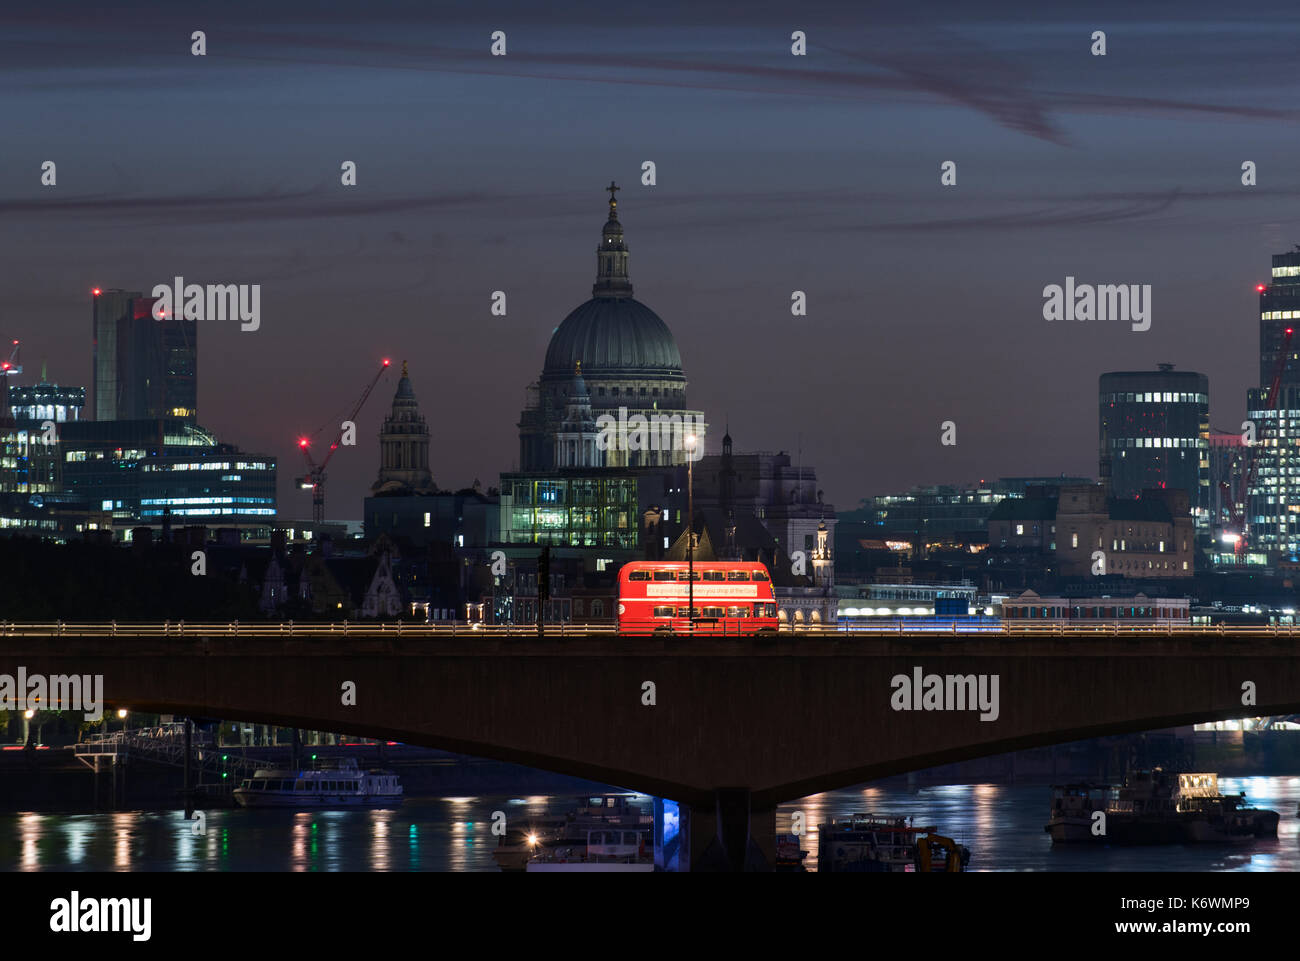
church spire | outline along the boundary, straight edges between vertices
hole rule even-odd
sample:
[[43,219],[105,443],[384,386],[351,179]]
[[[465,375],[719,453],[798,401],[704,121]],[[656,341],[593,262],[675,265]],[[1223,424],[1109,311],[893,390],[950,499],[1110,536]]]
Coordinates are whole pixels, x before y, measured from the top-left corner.
[[601,242],[598,248],[598,272],[596,282],[593,286],[593,297],[604,299],[619,299],[632,297],[632,287],[628,274],[628,249],[624,241],[622,224],[618,221],[616,193],[620,189],[612,180],[610,186],[604,189],[609,191],[609,218],[603,228]]

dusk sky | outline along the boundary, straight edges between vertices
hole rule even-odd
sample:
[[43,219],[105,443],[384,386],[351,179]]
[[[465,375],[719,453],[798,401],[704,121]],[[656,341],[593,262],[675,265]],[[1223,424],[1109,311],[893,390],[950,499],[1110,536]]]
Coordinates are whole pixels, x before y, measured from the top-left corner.
[[[618,180],[635,294],[673,329],[689,381],[689,406],[707,412],[713,453],[728,421],[738,450],[798,450],[841,511],[874,493],[1012,474],[1096,474],[1098,375],[1170,362],[1210,376],[1212,425],[1238,431],[1259,366],[1256,284],[1269,281],[1270,256],[1300,242],[1296,40],[1300,9],[1291,4],[1125,3],[744,4],[692,3],[292,3],[9,5],[0,16],[4,148],[0,150],[0,251],[8,281],[0,339],[21,338],[28,384],[47,359],[51,381],[90,386],[91,287],[149,290],[179,274],[192,283],[262,284],[262,329],[244,334],[236,321],[201,325],[199,421],[226,441],[279,457],[282,518],[310,517],[310,496],[290,489],[302,466],[294,438],[343,417],[384,356],[406,361],[432,436],[431,469],[440,487],[491,486],[518,462],[517,419],[554,327],[590,294],[609,180]],[[1042,288],[1070,276],[1082,283],[1152,285],[1151,330],[1135,333],[1125,321],[1044,321]],[[331,462],[327,517],[356,520],[379,463],[376,434],[396,386],[396,371],[379,385],[359,421],[359,443]],[[791,316],[791,291],[808,293],[808,316]],[[791,56],[791,31],[807,32],[808,56]],[[340,163],[358,163],[357,187],[340,185]],[[957,447],[940,446],[942,421],[957,422]],[[940,186],[940,163],[957,162],[957,186]],[[489,55],[492,31],[506,31],[507,56]],[[507,292],[508,316],[491,316],[490,294]],[[207,56],[190,55],[192,31],[206,31]],[[1092,31],[1106,31],[1107,56],[1090,55]],[[41,186],[41,163],[57,163],[57,187]],[[644,160],[657,163],[657,186],[640,185]],[[1240,183],[1245,160],[1257,163],[1258,187]]]

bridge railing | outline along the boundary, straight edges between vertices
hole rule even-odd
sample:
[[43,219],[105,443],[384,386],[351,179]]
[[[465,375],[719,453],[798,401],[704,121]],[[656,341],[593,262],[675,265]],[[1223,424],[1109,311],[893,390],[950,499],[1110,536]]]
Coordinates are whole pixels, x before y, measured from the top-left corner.
[[[0,622],[0,637],[151,637],[200,638],[209,637],[286,638],[354,637],[359,638],[537,638],[536,625],[488,625],[473,623],[414,624],[398,622],[233,622],[219,623],[166,621],[150,623],[103,622],[91,623],[58,622],[40,623]],[[1070,623],[1055,621],[999,623],[934,623],[933,618],[922,627],[902,623],[847,625],[782,625],[781,634],[825,636],[829,635],[931,637],[950,635],[1001,635],[1019,637],[1060,636],[1065,637],[1213,635],[1243,637],[1297,637],[1300,633],[1295,625],[1193,625],[1179,622],[1130,624],[1117,621]],[[545,635],[549,639],[619,634],[617,626],[609,623],[589,624],[546,624]]]

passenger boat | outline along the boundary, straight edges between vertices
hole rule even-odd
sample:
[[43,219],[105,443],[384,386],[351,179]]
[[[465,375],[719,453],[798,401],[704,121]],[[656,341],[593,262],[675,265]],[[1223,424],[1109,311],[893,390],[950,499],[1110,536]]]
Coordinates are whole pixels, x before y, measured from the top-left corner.
[[[1175,773],[1156,768],[1131,773],[1120,787],[1105,785],[1069,785],[1053,787],[1052,813],[1046,830],[1055,842],[1091,842],[1125,844],[1198,843],[1230,843],[1277,836],[1279,816],[1275,811],[1254,808],[1247,803],[1244,792],[1234,796],[1220,794],[1216,773]],[[1096,817],[1096,812],[1105,812],[1104,820]]]
[[965,871],[970,858],[969,850],[952,839],[938,834],[934,826],[913,826],[912,819],[866,814],[855,814],[819,825],[818,854],[818,872],[952,873]]
[[648,831],[634,829],[607,827],[588,831],[585,843],[571,843],[553,847],[527,861],[526,872],[533,873],[646,873],[654,871],[653,842]]
[[404,791],[396,774],[390,771],[374,769],[362,771],[353,758],[322,759],[313,769],[258,769],[252,779],[245,779],[232,793],[237,803],[243,807],[308,808],[327,809],[357,807],[389,807],[401,805]]
[[633,802],[637,795],[623,794],[585,796],[578,799],[576,806],[565,815],[530,817],[517,826],[508,825],[506,834],[499,837],[497,846],[493,852],[494,859],[502,871],[525,871],[531,859],[554,848],[585,845],[589,830],[604,827],[632,828],[638,830],[653,830],[653,815]]

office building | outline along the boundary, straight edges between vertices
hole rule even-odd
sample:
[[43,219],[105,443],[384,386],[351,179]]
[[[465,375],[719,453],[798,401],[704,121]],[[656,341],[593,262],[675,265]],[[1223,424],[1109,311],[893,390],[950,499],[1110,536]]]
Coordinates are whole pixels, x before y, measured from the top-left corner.
[[1208,377],[1195,372],[1174,370],[1172,364],[1159,364],[1157,370],[1105,373],[1099,379],[1099,435],[1101,459],[1109,458],[1112,496],[1121,500],[1136,498],[1145,489],[1185,490],[1195,524],[1208,541],[1210,504],[1209,405]]
[[85,421],[63,424],[59,431],[64,489],[111,514],[113,525],[119,532],[143,525],[154,528],[193,526],[237,529],[242,539],[268,540],[276,518],[276,458],[242,452],[184,418],[145,420]]
[[155,298],[142,296],[140,292],[96,288],[92,293],[92,335],[93,339],[92,380],[93,419],[100,421],[170,418],[197,422],[197,324],[170,313],[158,320],[153,317]]
[[[1246,564],[1300,560],[1300,344],[1293,334],[1300,319],[1300,248],[1294,251],[1272,256],[1272,280],[1259,291],[1259,387],[1247,390],[1247,418],[1255,427],[1256,443],[1247,453],[1247,477],[1251,476],[1250,458],[1254,458],[1253,479],[1249,482],[1246,500],[1244,542],[1237,555]],[[1278,385],[1276,393],[1271,389],[1275,377]]]

